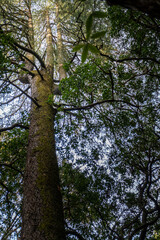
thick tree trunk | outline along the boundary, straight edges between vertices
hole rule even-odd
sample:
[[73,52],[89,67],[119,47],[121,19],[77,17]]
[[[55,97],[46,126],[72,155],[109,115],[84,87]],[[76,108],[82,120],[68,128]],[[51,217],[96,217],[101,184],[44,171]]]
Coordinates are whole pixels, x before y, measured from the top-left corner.
[[38,100],[40,107],[32,105],[31,114],[31,118],[29,134],[29,139],[28,150],[24,182],[24,193],[22,217],[23,218],[22,225],[22,231],[21,240],[66,240],[65,236],[62,201],[59,182],[59,177],[57,161],[55,149],[54,128],[54,122],[55,112],[47,102],[49,97],[52,93],[52,89],[53,81],[49,74],[45,71],[40,71],[44,79],[43,81],[38,74],[35,76],[31,83],[32,97]]
[[129,0],[106,0],[106,2],[110,5],[119,5],[128,8],[139,10],[145,13],[148,13],[150,16],[155,17],[160,19],[160,0]]

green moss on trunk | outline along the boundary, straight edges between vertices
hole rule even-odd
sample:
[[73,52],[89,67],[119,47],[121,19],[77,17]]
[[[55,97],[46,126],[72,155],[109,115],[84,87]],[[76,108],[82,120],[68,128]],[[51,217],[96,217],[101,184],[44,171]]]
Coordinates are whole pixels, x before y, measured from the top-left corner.
[[29,136],[28,156],[27,157],[26,170],[24,182],[24,192],[23,215],[22,238],[24,240],[32,239],[43,240],[64,240],[65,238],[63,211],[62,201],[59,183],[59,177],[57,160],[55,148],[54,129],[54,118],[56,113],[47,102],[48,98],[52,93],[52,81],[47,73],[42,71],[44,81],[38,75],[34,77],[32,84],[32,97],[36,98],[41,107],[32,106],[31,117],[31,122]]

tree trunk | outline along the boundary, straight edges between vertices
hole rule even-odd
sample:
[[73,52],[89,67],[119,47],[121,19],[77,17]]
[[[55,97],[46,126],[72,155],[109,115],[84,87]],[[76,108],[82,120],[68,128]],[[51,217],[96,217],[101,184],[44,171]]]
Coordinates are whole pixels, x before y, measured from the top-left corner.
[[151,16],[153,17],[160,18],[160,0],[134,0],[136,1],[130,0],[106,0],[107,4],[112,5],[119,5],[124,7],[133,9],[143,11],[141,12],[147,13]]
[[50,24],[49,13],[49,7],[47,4],[46,11],[46,44],[47,46],[46,51],[47,55],[46,64],[48,72],[53,79],[54,69],[54,50],[52,42],[52,32]]
[[27,158],[24,181],[24,193],[22,217],[22,231],[21,240],[65,240],[64,221],[63,214],[62,199],[60,189],[58,167],[55,148],[54,129],[54,118],[56,113],[51,106],[47,103],[49,95],[52,95],[52,90],[53,80],[47,72],[48,71],[44,70],[40,72],[43,76],[44,80],[37,74],[33,79],[31,85],[32,97],[38,100],[40,107],[38,107],[33,104],[32,103],[30,128],[29,133],[29,141]]
[[56,14],[57,30],[57,47],[58,53],[57,60],[58,66],[59,80],[63,80],[61,79],[66,78],[66,72],[64,68],[63,69],[64,59],[64,52],[62,39],[61,24],[60,18],[59,5],[58,6],[59,2],[57,0],[56,3]]
[[[31,9],[31,0],[28,0],[28,4],[27,4],[25,12],[26,12],[26,16],[28,17],[28,31],[26,31],[27,38],[28,42],[28,46],[27,47],[33,50],[34,50],[34,32],[32,16]],[[25,68],[30,71],[33,70],[34,66],[33,64],[34,64],[35,59],[33,55],[34,54],[29,53],[25,53],[25,56],[23,57],[25,65]],[[30,79],[27,73],[23,73],[23,72],[19,75],[19,79],[22,83],[27,84],[29,84],[30,80]]]

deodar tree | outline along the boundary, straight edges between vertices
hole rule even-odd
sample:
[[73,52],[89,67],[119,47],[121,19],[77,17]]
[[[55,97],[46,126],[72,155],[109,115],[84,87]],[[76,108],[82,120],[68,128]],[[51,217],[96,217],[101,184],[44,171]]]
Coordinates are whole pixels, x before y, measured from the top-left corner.
[[159,184],[159,149],[160,145],[159,118],[159,82],[160,70],[159,47],[159,20],[149,17],[145,14],[122,9],[114,6],[106,8],[105,1],[67,1],[3,0],[0,4],[0,95],[3,118],[3,126],[0,130],[1,134],[0,153],[0,178],[1,204],[0,208],[2,240],[15,236],[24,240],[36,240],[89,239],[100,240],[105,239],[109,240],[156,239],[160,224]]

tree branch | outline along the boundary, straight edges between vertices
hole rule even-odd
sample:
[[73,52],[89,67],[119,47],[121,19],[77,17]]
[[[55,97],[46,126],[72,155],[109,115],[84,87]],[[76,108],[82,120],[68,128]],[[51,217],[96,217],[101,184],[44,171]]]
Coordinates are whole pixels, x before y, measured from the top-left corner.
[[0,180],[0,185],[4,188],[5,188],[7,192],[10,192],[9,188],[1,181]]
[[19,127],[23,129],[29,129],[29,127],[18,123],[14,124],[13,125],[9,127],[3,128],[0,129],[0,133],[6,131],[11,130],[17,127]]
[[[105,100],[93,103],[88,105],[82,106],[73,107],[69,108],[65,108],[63,109],[64,113],[66,111],[70,111],[83,110],[87,110],[92,108],[96,106],[97,105],[99,105],[105,103],[124,103],[129,105],[133,107],[139,108],[141,106],[133,104],[132,103],[121,100],[117,100],[111,99],[109,100]],[[59,105],[55,105],[56,107],[60,107],[64,105],[65,104],[61,104]]]
[[3,166],[10,168],[18,172],[23,176],[24,176],[21,170],[18,169],[12,166],[12,164],[2,163],[0,163],[0,167]]
[[[40,63],[42,68],[46,69],[45,63],[44,62],[42,58],[33,50],[21,45],[18,43],[13,39],[12,38],[12,42],[9,42],[9,45],[13,47],[15,46],[21,49],[21,50],[25,50],[23,51],[30,53],[36,57]],[[0,33],[4,35],[5,37],[5,34],[2,28],[0,26]]]
[[79,233],[74,230],[66,230],[66,235],[73,235],[77,237],[81,240],[85,240]]
[[34,51],[33,50],[23,46],[14,41],[14,43],[13,43],[16,47],[20,48],[20,49],[32,54],[33,55],[38,59],[40,63],[42,68],[46,69],[45,63],[44,62],[40,56]]
[[11,63],[17,66],[19,66],[21,69],[21,70],[25,71],[25,72],[33,77],[35,76],[35,74],[26,68],[24,67],[20,67],[19,65],[19,64],[14,61],[11,60]]
[[110,60],[114,62],[118,62],[121,63],[127,61],[139,61],[143,60],[144,61],[151,61],[155,63],[160,64],[160,60],[159,62],[158,60],[151,57],[132,57],[121,59],[116,59],[106,54],[104,54],[101,52],[100,51],[100,55],[106,57]]

